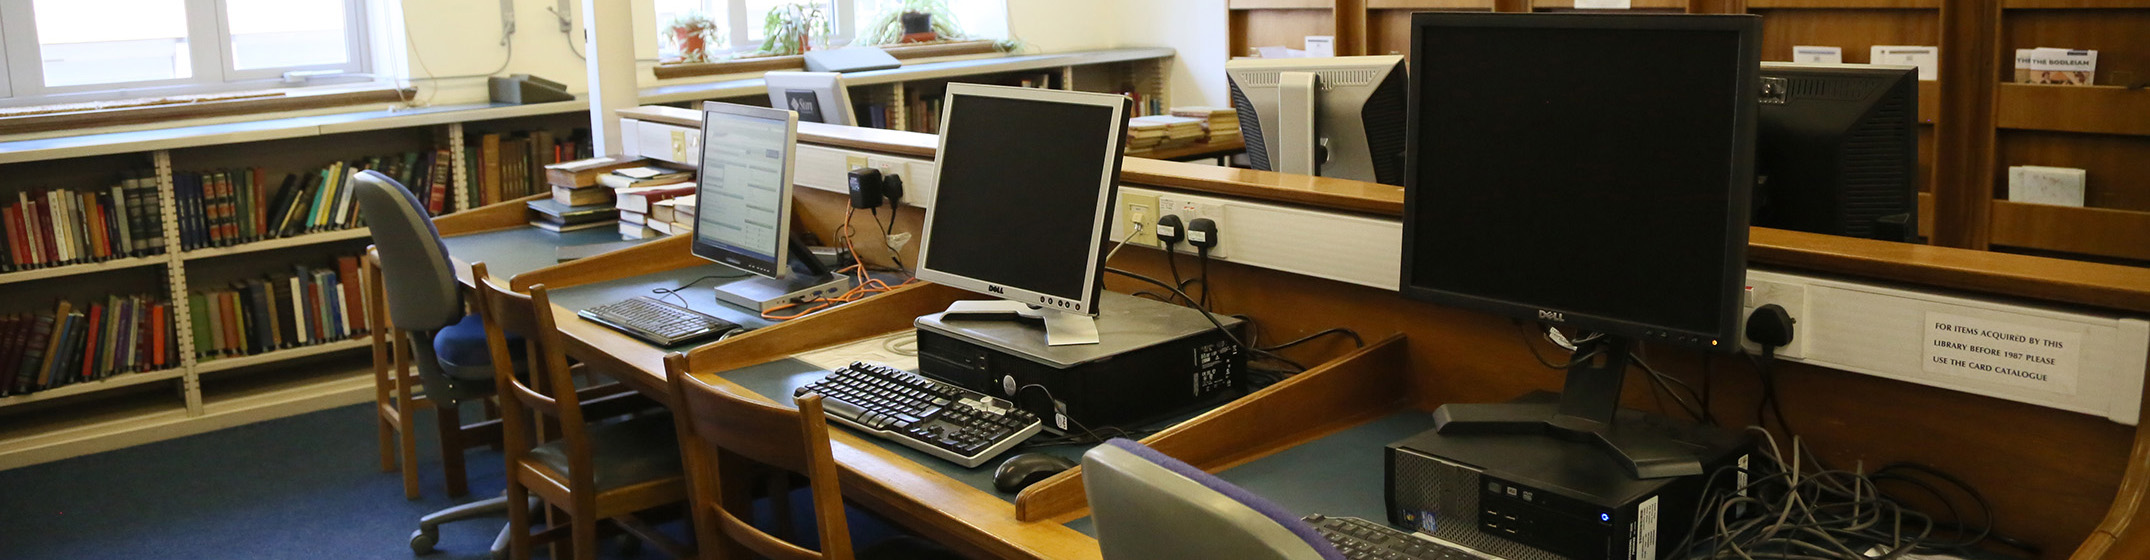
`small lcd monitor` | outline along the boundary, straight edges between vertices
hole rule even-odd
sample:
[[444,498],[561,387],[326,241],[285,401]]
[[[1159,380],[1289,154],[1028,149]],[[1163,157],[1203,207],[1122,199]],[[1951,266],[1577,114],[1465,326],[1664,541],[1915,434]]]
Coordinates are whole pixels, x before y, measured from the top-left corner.
[[1250,165],[1255,169],[1399,185],[1404,183],[1405,124],[1408,93],[1404,57],[1397,55],[1347,57],[1231,60],[1225,64],[1232,101],[1237,111]]
[[936,163],[938,173],[925,221],[918,275],[920,279],[1068,314],[1095,316],[1102,285],[1103,258],[1117,185],[1130,101],[1121,95],[953,83],[947,89]]
[[1637,341],[1720,352],[1734,347],[1746,261],[1755,136],[1759,22],[1754,16],[1417,13],[1413,15],[1409,166],[1406,177],[1401,289],[1405,296],[1566,328],[1577,345],[1560,403],[1533,422],[1511,405],[1446,405],[1442,433],[1512,433],[1524,424],[1596,436],[1642,478],[1699,474],[1701,465],[1679,445],[1641,436],[1645,431],[1615,429],[1620,390]]
[[704,105],[695,220],[691,250],[695,256],[721,263],[761,276],[717,287],[718,298],[750,309],[763,310],[827,292],[833,284],[849,284],[841,277],[833,277],[791,232],[792,175],[797,118],[793,111],[713,102]]
[[1834,235],[1911,242],[1917,236],[1917,77],[1915,68],[1865,65],[1770,63],[1762,63],[1753,225]]
[[855,115],[842,74],[833,72],[770,71],[763,76],[772,107],[790,110],[798,114],[799,121],[848,126],[857,126]]

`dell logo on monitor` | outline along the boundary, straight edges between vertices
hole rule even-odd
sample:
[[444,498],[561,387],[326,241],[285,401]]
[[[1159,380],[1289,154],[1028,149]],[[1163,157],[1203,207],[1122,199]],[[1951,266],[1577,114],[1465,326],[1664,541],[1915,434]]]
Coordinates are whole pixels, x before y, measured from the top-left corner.
[[988,284],[987,289],[988,293],[997,294],[1006,294],[1005,289],[999,286],[989,285]]
[[1547,321],[1558,322],[1565,322],[1565,317],[1563,312],[1547,310],[1538,310],[1537,315],[1538,319]]

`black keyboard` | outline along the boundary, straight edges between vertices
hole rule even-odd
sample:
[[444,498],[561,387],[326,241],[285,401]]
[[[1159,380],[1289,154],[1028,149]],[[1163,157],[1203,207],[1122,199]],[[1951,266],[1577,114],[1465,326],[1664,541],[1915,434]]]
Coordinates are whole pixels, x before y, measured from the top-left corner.
[[1034,414],[1016,408],[1014,403],[939,382],[886,365],[867,362],[855,362],[795,391],[795,396],[812,392],[822,395],[825,414],[835,421],[969,468],[976,467],[1038,433],[1044,425]]
[[1354,517],[1328,517],[1317,514],[1303,518],[1334,545],[1349,560],[1484,560],[1489,557],[1437,541],[1427,536]]
[[644,296],[639,296],[627,300],[585,309],[578,312],[578,316],[607,326],[639,339],[663,346],[671,346],[727,333],[739,328],[738,324]]

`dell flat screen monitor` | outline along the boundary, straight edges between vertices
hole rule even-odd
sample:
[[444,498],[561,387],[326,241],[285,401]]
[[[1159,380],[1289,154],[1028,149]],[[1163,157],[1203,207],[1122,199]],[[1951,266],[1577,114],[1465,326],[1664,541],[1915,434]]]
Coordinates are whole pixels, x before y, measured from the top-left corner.
[[925,222],[918,278],[1047,309],[1093,316],[1102,284],[1103,253],[1118,177],[1130,100],[1120,95],[955,83],[948,84],[936,163],[937,178]]
[[1758,83],[1754,21],[1749,16],[1505,14],[1419,14],[1414,15],[1410,165],[1405,193],[1403,286],[1408,296],[1604,334],[1706,348],[1732,347],[1745,266]]
[[764,79],[772,107],[790,110],[797,113],[799,121],[848,126],[857,125],[850,99],[841,74],[832,72],[771,71],[765,74]]

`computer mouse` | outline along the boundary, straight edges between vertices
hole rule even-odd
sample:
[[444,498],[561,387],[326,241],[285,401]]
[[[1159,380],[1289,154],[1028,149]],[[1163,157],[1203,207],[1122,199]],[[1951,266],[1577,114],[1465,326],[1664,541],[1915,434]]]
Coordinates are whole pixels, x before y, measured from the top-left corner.
[[1077,463],[1065,458],[1045,453],[1032,452],[1014,455],[1001,463],[994,473],[994,487],[999,491],[1005,493],[1016,493],[1037,482],[1058,473],[1074,467]]

